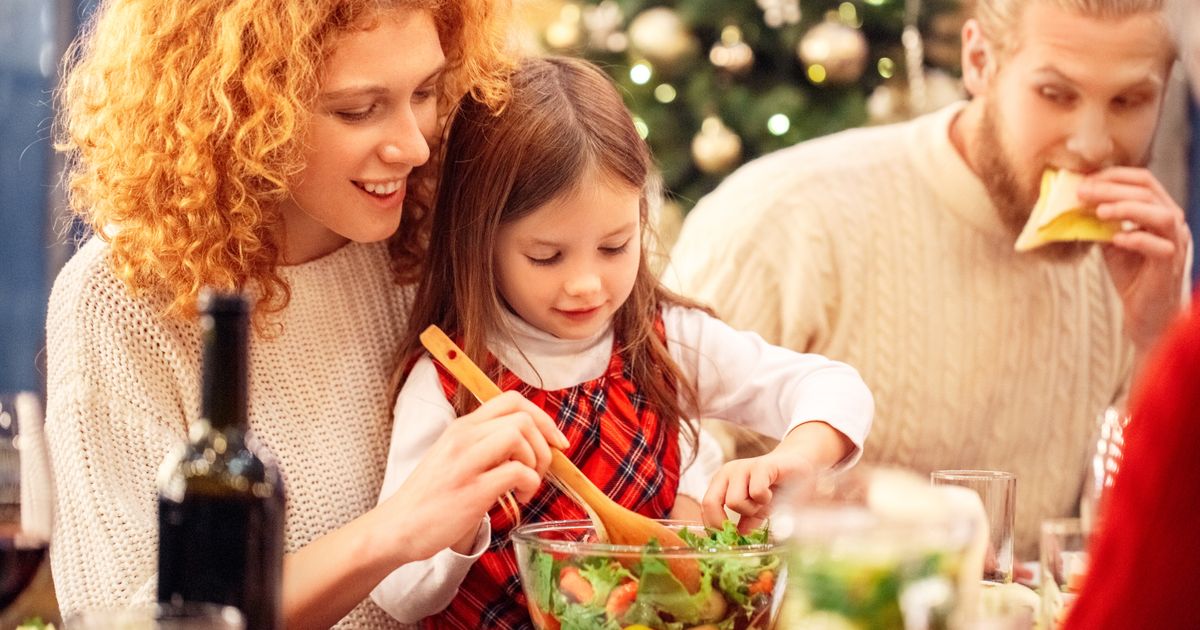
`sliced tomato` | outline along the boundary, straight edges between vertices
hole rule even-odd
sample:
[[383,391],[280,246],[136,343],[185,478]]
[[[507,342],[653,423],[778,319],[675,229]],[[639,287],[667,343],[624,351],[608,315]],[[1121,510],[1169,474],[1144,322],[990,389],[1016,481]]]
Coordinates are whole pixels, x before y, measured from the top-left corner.
[[559,590],[576,603],[586,604],[591,602],[595,595],[593,587],[589,581],[581,575],[579,569],[573,566],[568,566],[561,570],[559,578]]
[[532,620],[535,626],[540,630],[561,630],[561,623],[551,614],[543,610],[534,603],[529,605]]
[[773,571],[765,570],[758,575],[757,579],[748,586],[748,593],[752,596],[757,594],[770,595],[773,591],[775,584],[775,575]]
[[624,615],[628,610],[637,597],[638,583],[635,581],[628,581],[619,585],[612,590],[606,602],[605,608],[610,618],[617,619]]

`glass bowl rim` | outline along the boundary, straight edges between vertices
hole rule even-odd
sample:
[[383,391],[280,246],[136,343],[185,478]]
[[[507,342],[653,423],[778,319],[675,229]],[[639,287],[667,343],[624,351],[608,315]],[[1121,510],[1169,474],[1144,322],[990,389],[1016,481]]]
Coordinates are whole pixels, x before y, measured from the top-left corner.
[[[591,520],[569,520],[545,521],[520,525],[511,532],[513,543],[519,543],[541,551],[577,555],[608,555],[641,557],[645,552],[644,546],[565,540],[555,540],[537,537],[537,534],[549,531],[594,530]],[[653,557],[687,558],[736,557],[756,557],[782,553],[786,545],[785,541],[776,541],[767,543],[733,546],[721,549],[701,549],[690,547],[676,547],[660,548]],[[676,530],[684,527],[708,531],[701,522],[676,519],[651,519]]]

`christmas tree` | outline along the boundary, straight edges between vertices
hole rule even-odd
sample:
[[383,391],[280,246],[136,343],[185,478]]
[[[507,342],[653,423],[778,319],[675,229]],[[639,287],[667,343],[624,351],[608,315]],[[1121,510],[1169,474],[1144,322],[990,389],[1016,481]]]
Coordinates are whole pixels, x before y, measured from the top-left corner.
[[535,28],[543,50],[586,57],[604,68],[622,88],[639,130],[650,145],[663,172],[666,188],[685,212],[734,168],[753,158],[800,141],[859,125],[897,120],[926,111],[957,97],[958,36],[963,14],[957,0],[686,0],[671,3],[649,0],[557,0],[539,3],[543,16]]

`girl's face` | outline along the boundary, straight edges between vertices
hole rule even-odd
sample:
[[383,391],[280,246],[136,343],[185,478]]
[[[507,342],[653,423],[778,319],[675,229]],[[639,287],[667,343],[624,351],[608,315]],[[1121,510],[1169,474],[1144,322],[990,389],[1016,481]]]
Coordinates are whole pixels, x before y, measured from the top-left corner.
[[594,173],[585,176],[576,189],[563,194],[520,219],[504,225],[498,231],[495,256],[500,294],[517,315],[536,328],[562,339],[585,339],[603,330],[632,291],[639,266],[641,253],[640,190]]
[[291,198],[280,206],[284,225],[284,262],[301,263],[329,253],[348,241],[371,242],[382,240],[393,234],[399,226],[408,177],[414,168],[427,162],[430,154],[429,143],[438,130],[438,85],[445,60],[432,16],[427,11],[402,11],[382,15],[373,29],[349,31],[340,37],[324,67],[319,92],[306,137],[306,165],[293,182]]

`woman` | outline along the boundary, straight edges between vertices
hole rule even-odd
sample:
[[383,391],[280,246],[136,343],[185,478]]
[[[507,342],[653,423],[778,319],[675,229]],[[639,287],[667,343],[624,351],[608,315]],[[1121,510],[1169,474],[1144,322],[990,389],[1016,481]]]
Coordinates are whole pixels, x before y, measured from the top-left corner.
[[[503,5],[487,0],[193,0],[108,0],[69,52],[61,98],[60,145],[67,153],[70,206],[96,233],[60,273],[51,297],[48,319],[48,437],[59,507],[51,556],[62,612],[154,599],[156,468],[183,437],[198,408],[199,338],[192,314],[201,287],[245,288],[258,297],[251,354],[250,425],[279,461],[288,491],[283,607],[286,627],[385,627],[394,622],[363,598],[382,577],[403,563],[426,557],[477,528],[498,494],[515,487],[519,498],[533,494],[549,461],[549,444],[566,444],[547,416],[519,396],[499,398],[466,417],[429,454],[398,494],[375,507],[390,436],[390,388],[397,338],[407,316],[408,290],[394,283],[386,240],[389,236],[402,279],[420,264],[427,215],[415,197],[446,107],[468,90],[494,104],[503,94]],[[484,451],[483,457],[461,457],[469,448]]]

